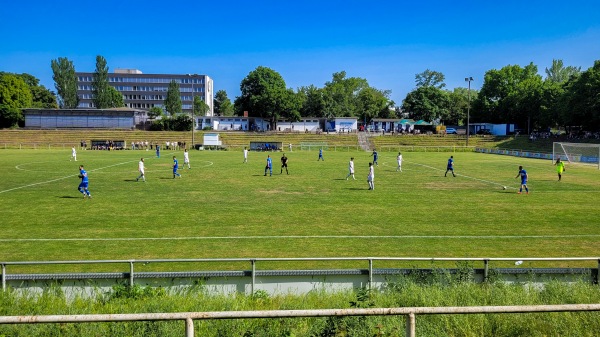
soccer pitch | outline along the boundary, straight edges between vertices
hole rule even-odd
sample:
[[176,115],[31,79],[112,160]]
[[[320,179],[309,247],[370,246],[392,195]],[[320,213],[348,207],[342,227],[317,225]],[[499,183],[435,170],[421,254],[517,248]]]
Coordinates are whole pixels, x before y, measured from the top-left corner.
[[[1,238],[2,261],[203,258],[350,257],[577,257],[600,255],[600,173],[597,168],[568,165],[562,181],[558,183],[555,168],[549,161],[476,153],[431,153],[405,152],[402,172],[396,172],[396,152],[380,152],[379,165],[375,169],[375,191],[369,191],[366,179],[371,152],[324,152],[325,161],[317,161],[318,151],[287,152],[290,175],[280,174],[280,153],[249,152],[249,163],[244,165],[242,151],[191,151],[191,170],[183,166],[183,151],[162,151],[160,159],[151,151],[78,151],[78,162],[69,161],[70,149],[60,150],[2,150],[0,190]],[[92,200],[84,200],[78,190],[78,164],[83,164],[89,175]],[[529,174],[530,195],[517,195],[520,180],[515,178],[520,164]],[[147,182],[136,182],[138,160],[145,157]],[[454,155],[456,177],[443,177],[449,155]],[[179,159],[181,179],[172,179],[172,155]],[[355,158],[356,180],[346,180],[350,156]],[[263,176],[268,153],[273,159],[273,176]],[[577,266],[573,262],[561,266]]]

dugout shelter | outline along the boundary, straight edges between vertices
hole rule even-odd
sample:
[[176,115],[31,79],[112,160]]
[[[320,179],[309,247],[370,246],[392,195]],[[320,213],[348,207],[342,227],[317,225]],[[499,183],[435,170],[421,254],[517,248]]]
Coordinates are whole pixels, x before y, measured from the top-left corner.
[[253,151],[278,151],[282,149],[282,142],[270,141],[254,141],[250,142],[250,150]]

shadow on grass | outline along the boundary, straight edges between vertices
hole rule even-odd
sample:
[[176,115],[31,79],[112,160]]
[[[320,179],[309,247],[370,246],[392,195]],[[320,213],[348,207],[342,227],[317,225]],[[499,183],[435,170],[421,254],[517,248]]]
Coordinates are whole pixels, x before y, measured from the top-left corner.
[[136,182],[136,180],[134,179],[125,179],[122,181],[129,182]]
[[80,196],[77,197],[73,196],[61,196],[58,198],[69,199],[79,199],[83,197]]

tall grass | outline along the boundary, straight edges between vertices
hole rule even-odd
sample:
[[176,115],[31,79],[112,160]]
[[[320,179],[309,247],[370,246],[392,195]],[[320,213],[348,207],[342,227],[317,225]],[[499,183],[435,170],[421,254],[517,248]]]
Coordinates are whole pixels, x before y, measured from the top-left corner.
[[[0,315],[89,314],[263,310],[408,307],[435,306],[525,305],[587,303],[600,303],[600,293],[598,286],[582,282],[571,283],[551,282],[542,287],[531,283],[509,284],[498,282],[479,284],[470,282],[468,272],[461,275],[451,275],[441,272],[424,278],[418,275],[405,276],[379,290],[357,289],[353,291],[332,293],[316,291],[303,296],[289,295],[270,296],[263,292],[258,292],[253,295],[210,295],[200,286],[175,292],[168,292],[159,288],[129,288],[117,287],[111,292],[99,294],[93,299],[76,298],[70,301],[55,288],[49,288],[42,294],[37,295],[8,292],[0,294]],[[417,335],[422,336],[597,336],[600,329],[600,313],[537,313],[530,314],[417,315]],[[195,321],[196,336],[404,336],[404,316],[378,316],[374,317],[343,317]],[[184,336],[184,322],[126,322],[119,323],[46,324],[28,325],[0,325],[0,336]]]

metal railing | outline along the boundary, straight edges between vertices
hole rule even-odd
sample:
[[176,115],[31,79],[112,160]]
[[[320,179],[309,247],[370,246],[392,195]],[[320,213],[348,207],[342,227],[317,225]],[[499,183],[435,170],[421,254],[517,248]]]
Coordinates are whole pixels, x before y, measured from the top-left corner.
[[[475,152],[476,146],[446,145],[394,145],[386,144],[377,146],[380,151],[385,152],[403,151],[408,152]],[[67,150],[74,146],[79,150],[83,150],[78,143],[74,142],[56,143],[43,142],[35,143],[28,143],[24,142],[18,143],[6,143],[0,143],[0,149],[17,149],[22,150],[26,149],[41,150],[57,150],[62,149]],[[331,144],[327,145],[309,144],[292,144],[292,151],[317,151],[325,146],[327,151],[339,152],[362,151],[361,146],[357,144]],[[224,144],[219,148],[234,151],[241,151],[249,145],[245,144]],[[288,152],[289,148],[288,143],[285,143],[280,151]],[[129,142],[124,150],[132,150]],[[142,149],[135,149],[134,151],[142,151]],[[89,145],[87,150],[92,150]],[[204,147],[208,150],[212,148]]]
[[237,319],[293,318],[308,317],[378,316],[406,316],[405,329],[406,337],[416,337],[416,315],[463,314],[521,313],[560,312],[571,312],[600,311],[600,304],[568,304],[566,305],[502,306],[441,307],[415,307],[393,308],[345,309],[295,310],[243,311],[208,312],[155,313],[123,314],[57,315],[21,316],[0,316],[0,324],[25,324],[58,323],[120,322],[129,321],[166,321],[181,320],[185,321],[185,337],[195,337],[194,320]]
[[[597,271],[600,271],[600,257],[550,257],[546,258],[540,257],[508,258],[471,258],[431,257],[316,257],[312,258],[229,258],[197,259],[154,259],[136,260],[132,259],[128,260],[83,260],[61,261],[12,261],[0,262],[1,270],[2,289],[6,290],[7,285],[6,283],[8,276],[7,266],[61,265],[88,264],[126,264],[128,267],[128,273],[122,273],[123,277],[128,277],[130,286],[133,286],[135,282],[135,264],[145,265],[150,263],[154,264],[161,263],[215,263],[219,264],[226,263],[245,262],[250,263],[251,293],[254,293],[256,283],[257,267],[257,262],[292,262],[329,261],[341,262],[342,261],[363,261],[368,263],[367,275],[369,285],[373,284],[374,266],[374,262],[389,261],[401,261],[416,262],[420,261],[433,262],[458,262],[462,261],[473,262],[478,262],[483,264],[483,281],[487,280],[490,272],[490,262],[521,262],[526,261],[533,262],[584,261],[596,262]],[[598,284],[599,272],[597,272],[594,278],[594,282]],[[110,278],[115,278],[114,273],[111,273]]]

